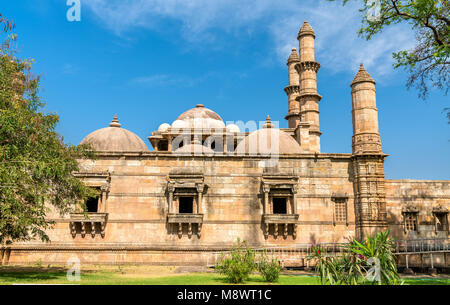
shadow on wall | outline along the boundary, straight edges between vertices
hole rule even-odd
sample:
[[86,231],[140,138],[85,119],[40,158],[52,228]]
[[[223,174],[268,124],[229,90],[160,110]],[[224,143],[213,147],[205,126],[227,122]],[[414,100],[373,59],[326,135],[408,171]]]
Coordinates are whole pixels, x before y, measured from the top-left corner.
[[403,237],[404,231],[401,216],[397,215],[390,211],[387,211],[387,217],[388,229],[389,227],[391,237],[392,237],[396,239],[402,239]]

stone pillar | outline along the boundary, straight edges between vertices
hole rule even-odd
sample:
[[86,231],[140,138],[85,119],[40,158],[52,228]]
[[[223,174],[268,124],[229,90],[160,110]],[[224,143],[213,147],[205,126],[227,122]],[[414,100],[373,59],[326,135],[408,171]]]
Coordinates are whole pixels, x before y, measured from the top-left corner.
[[320,67],[319,63],[315,61],[315,34],[311,26],[306,22],[305,22],[299,32],[298,35],[299,44],[300,62],[295,65],[295,67],[299,75],[299,79],[300,91],[298,97],[296,97],[299,102],[300,112],[300,121],[302,122],[309,123],[308,133],[309,133],[307,144],[302,142],[302,138],[300,138],[300,144],[303,150],[314,153],[320,153],[320,136],[321,136],[319,120],[319,102],[322,98],[317,91],[317,73]]
[[289,75],[289,86],[285,87],[284,89],[288,97],[288,113],[285,119],[288,120],[288,128],[296,128],[300,122],[300,110],[298,98],[300,89],[299,82],[299,75],[295,67],[300,61],[297,52],[296,48],[293,48],[288,60],[287,63]]
[[296,200],[296,196],[298,188],[298,186],[297,185],[293,185],[292,192],[293,193],[292,196],[292,213],[290,214],[297,214]]
[[204,184],[197,184],[198,199],[197,206],[197,214],[200,214],[201,212],[202,197],[204,189]]
[[384,169],[384,160],[387,155],[382,152],[381,142],[378,127],[378,120],[376,104],[375,86],[375,82],[364,68],[362,64],[351,85],[352,91],[352,114],[353,128],[352,151],[353,155],[354,185],[356,235],[358,239],[362,239],[366,236],[387,229],[386,216],[385,180]]
[[263,209],[263,214],[269,214],[268,208],[269,198],[270,186],[268,185],[263,185],[264,198]]
[[168,185],[167,189],[168,191],[168,213],[173,213],[173,196],[175,188],[173,182],[169,182]]
[[173,137],[172,136],[168,136],[167,138],[168,142],[168,152],[171,152],[172,150],[172,141]]
[[107,206],[106,204],[107,200],[107,194],[109,191],[109,183],[106,183],[102,185],[100,189],[101,189],[101,195],[99,207],[99,212],[103,212],[106,213],[107,211]]

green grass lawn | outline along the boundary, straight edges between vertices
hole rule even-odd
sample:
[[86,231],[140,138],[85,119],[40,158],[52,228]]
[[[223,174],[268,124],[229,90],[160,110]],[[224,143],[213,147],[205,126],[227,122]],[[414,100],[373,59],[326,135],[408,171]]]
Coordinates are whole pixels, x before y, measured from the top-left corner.
[[[0,285],[17,284],[59,284],[106,285],[206,285],[221,285],[228,284],[223,276],[215,273],[198,273],[176,274],[160,276],[154,274],[136,273],[129,273],[117,271],[90,271],[82,272],[80,282],[71,282],[67,280],[65,270],[62,269],[58,270],[53,269],[36,271],[10,270],[9,268],[0,268]],[[315,285],[319,284],[318,277],[310,275],[281,275],[279,281],[275,284],[284,285]],[[412,285],[450,285],[450,279],[442,278],[407,278],[404,283]],[[262,280],[261,276],[254,274],[246,284],[253,284],[260,285],[269,284]]]

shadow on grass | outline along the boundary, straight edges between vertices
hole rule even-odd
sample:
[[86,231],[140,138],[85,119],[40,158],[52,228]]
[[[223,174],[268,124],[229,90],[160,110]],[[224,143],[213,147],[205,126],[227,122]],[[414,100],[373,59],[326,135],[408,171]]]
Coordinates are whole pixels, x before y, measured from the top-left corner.
[[50,280],[59,279],[63,278],[66,274],[65,272],[13,272],[0,272],[0,281],[15,282],[19,282],[24,280],[28,282],[30,281],[43,280]]
[[[9,283],[32,282],[42,281],[57,280],[65,280],[67,273],[67,268],[61,267],[26,266],[25,266],[0,266],[0,283]],[[94,272],[90,270],[87,270],[82,273],[89,273]]]
[[277,284],[277,282],[273,283],[266,282],[262,277],[254,276],[251,277],[247,280],[241,283],[234,283],[226,278],[227,277],[220,276],[217,276],[212,278],[212,280],[216,282],[221,284],[240,285],[251,284],[260,285]]
[[406,278],[408,279],[403,279],[406,285],[450,285],[450,279],[446,279],[428,278]]

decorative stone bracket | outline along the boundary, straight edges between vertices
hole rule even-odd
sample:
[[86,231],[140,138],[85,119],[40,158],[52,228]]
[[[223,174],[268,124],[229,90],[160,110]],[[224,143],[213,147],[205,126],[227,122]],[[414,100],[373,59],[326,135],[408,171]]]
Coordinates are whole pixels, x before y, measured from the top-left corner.
[[188,236],[190,239],[193,233],[192,227],[196,225],[197,227],[197,235],[200,239],[203,221],[203,214],[187,214],[171,213],[173,214],[168,214],[168,224],[173,224],[178,225],[178,235],[181,239],[183,231],[182,228],[183,228],[183,224],[187,224],[188,228]]
[[81,227],[81,236],[84,238],[86,234],[86,224],[90,225],[91,235],[93,239],[96,233],[96,224],[99,224],[101,237],[104,238],[105,236],[105,229],[108,217],[108,213],[71,213],[70,216],[70,224],[69,224],[72,237],[75,238],[77,232],[76,227],[79,223]]
[[268,238],[270,225],[274,225],[274,236],[276,239],[280,231],[280,227],[283,227],[283,231],[282,233],[284,238],[287,238],[288,232],[288,227],[291,225],[293,229],[293,238],[296,239],[297,233],[296,235],[297,229],[297,223],[299,215],[297,214],[282,215],[278,214],[264,214],[263,217],[264,231],[264,235],[266,239]]

